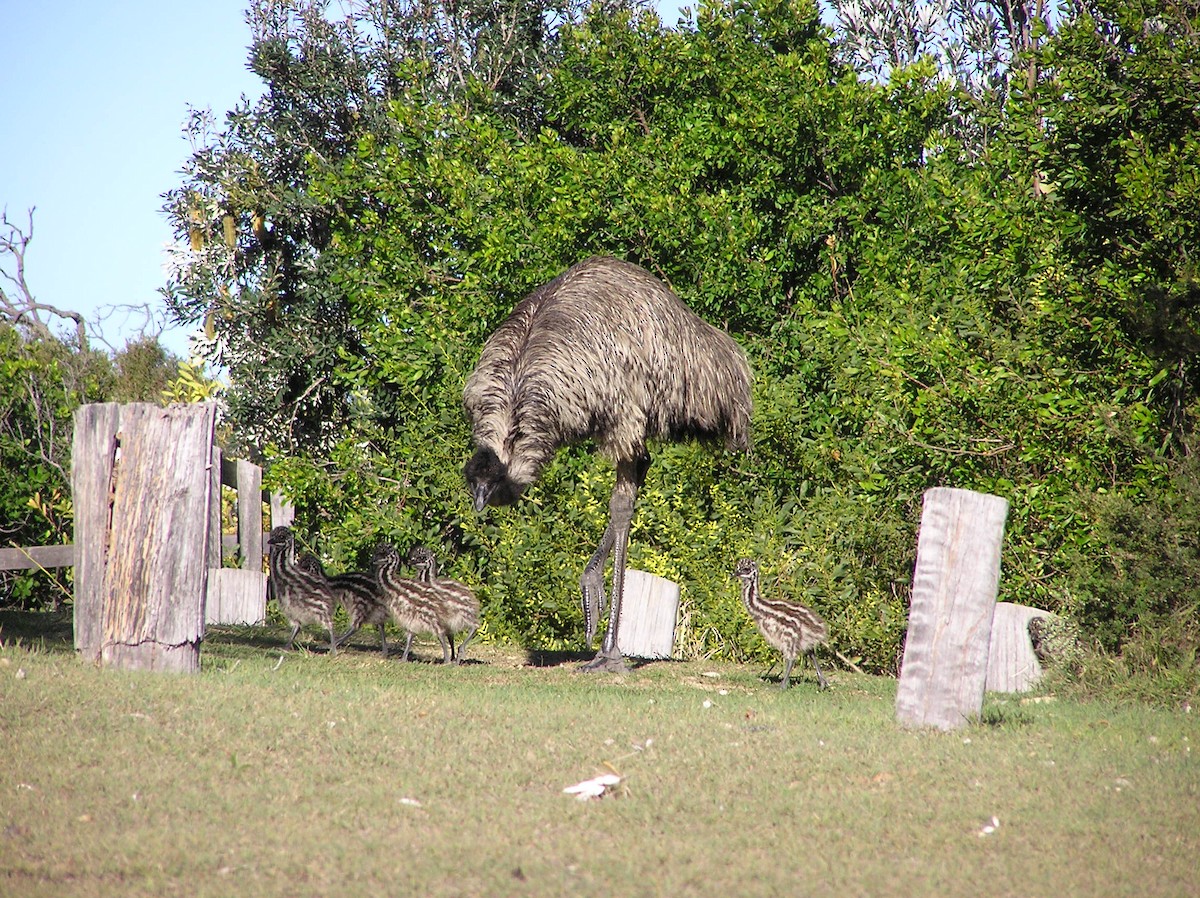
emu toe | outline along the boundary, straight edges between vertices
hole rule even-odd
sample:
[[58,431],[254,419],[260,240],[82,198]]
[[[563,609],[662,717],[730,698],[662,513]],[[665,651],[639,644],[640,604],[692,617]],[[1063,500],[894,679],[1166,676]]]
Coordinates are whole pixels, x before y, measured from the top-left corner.
[[581,665],[577,671],[588,673],[597,672],[605,672],[622,674],[628,673],[630,669],[623,656],[619,654],[610,655],[600,652],[594,659]]

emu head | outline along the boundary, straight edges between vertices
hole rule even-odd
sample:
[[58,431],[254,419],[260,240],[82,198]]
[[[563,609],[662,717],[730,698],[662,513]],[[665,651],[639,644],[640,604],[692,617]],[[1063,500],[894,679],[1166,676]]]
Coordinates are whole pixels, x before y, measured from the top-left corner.
[[486,505],[499,506],[513,504],[522,494],[526,485],[514,482],[510,476],[508,465],[499,459],[495,451],[488,447],[482,447],[469,459],[464,468],[464,475],[471,491],[476,511],[482,511]]
[[422,578],[435,579],[437,572],[436,558],[432,550],[425,546],[419,545],[411,550],[408,557],[408,563],[414,567]]
[[400,555],[395,546],[387,543],[380,543],[373,554],[372,567],[376,573],[385,572],[391,573],[397,568],[400,562]]
[[734,570],[734,576],[746,582],[750,582],[757,579],[758,573],[757,563],[753,559],[747,558],[742,558],[736,564]]
[[274,552],[283,552],[290,553],[294,544],[294,537],[290,528],[285,526],[276,526],[270,533],[267,540],[269,549]]

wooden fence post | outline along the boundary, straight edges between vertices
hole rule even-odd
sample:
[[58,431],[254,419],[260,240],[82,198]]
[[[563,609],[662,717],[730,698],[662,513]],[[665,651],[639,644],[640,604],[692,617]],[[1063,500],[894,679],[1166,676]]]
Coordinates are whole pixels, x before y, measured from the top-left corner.
[[[219,490],[221,482],[231,485],[237,490],[237,543],[240,554],[241,569],[222,568],[220,556],[209,568],[204,620],[208,624],[254,624],[262,622],[266,615],[267,577],[263,570],[263,500],[261,468],[247,460],[219,460],[220,478],[214,485],[214,502],[219,501]],[[221,539],[219,519],[216,523],[216,538]],[[214,450],[214,459],[220,459],[219,450]]]
[[674,582],[640,570],[626,569],[618,650],[623,654],[643,658],[671,658],[679,605],[680,587]]
[[998,589],[1001,548],[1008,504],[1004,498],[966,490],[933,487],[925,493],[906,642],[896,702],[897,719],[902,725],[952,730],[980,714],[985,685],[992,623]]
[[223,526],[222,515],[223,511],[222,494],[222,464],[223,454],[221,448],[213,444],[210,464],[211,470],[209,514],[208,556],[207,563],[209,570],[221,568],[223,563]]
[[276,493],[270,493],[270,525],[272,529],[279,526],[290,526],[294,523],[295,515],[295,509],[291,502]]
[[1000,601],[996,605],[989,650],[986,690],[1010,693],[1029,691],[1042,676],[1042,669],[1031,640],[1029,629],[1030,621],[1036,618],[1049,618],[1051,613],[1041,609]]
[[262,573],[263,549],[262,468],[242,458],[236,461],[237,470],[238,520],[238,537],[241,556],[241,565],[243,569]]
[[76,634],[84,658],[93,659],[98,648],[90,641],[99,633],[98,654],[104,666],[189,672],[199,670],[199,652],[203,631],[211,485],[210,466],[216,406],[209,403],[165,408],[144,404],[121,405],[116,412],[118,427],[109,432],[112,410],[86,405],[76,413],[76,446],[99,436],[90,446],[102,457],[89,459],[86,449],[74,459],[79,477],[108,474],[103,484],[78,482],[82,490],[76,494],[76,543],[81,564],[77,569]]
[[115,403],[82,405],[73,415],[72,490],[74,516],[74,613],[75,647],[84,660],[94,662],[100,659],[102,637],[103,577],[104,573],[117,437],[120,419],[120,406]]

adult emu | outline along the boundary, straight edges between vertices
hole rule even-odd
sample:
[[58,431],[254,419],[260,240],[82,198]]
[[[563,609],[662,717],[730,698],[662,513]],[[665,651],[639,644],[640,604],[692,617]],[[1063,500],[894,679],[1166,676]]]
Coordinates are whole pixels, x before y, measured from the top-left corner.
[[477,508],[514,503],[537,477],[560,447],[589,440],[617,466],[607,527],[580,580],[588,645],[592,643],[605,604],[604,571],[610,552],[613,557],[611,610],[601,649],[584,670],[626,670],[618,645],[628,536],[636,498],[649,468],[648,440],[722,440],[729,449],[748,449],[751,408],[750,371],[743,351],[728,335],[702,320],[659,280],[636,265],[604,256],[584,260],[525,297],[489,338],[463,392],[476,450],[463,470]]

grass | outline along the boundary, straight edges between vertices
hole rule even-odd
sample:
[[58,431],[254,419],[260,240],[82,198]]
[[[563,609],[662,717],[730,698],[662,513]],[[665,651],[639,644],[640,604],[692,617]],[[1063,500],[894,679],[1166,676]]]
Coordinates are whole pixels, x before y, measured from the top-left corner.
[[[472,649],[477,662],[456,668],[379,658],[372,632],[332,659],[319,648],[282,653],[282,629],[225,629],[209,634],[200,675],[188,677],[101,671],[76,660],[61,626],[21,631],[25,622],[0,614],[0,895],[304,895],[553,896],[603,892],[630,896],[799,895],[1171,896],[1193,894],[1200,843],[1200,720],[1182,709],[1056,700],[990,700],[979,723],[955,734],[910,733],[893,725],[894,680],[834,672],[832,691],[818,695],[810,670],[785,694],[758,680],[760,669],[709,663],[652,662],[625,676],[577,674],[574,659],[485,646]],[[608,770],[624,777],[613,796],[580,803],[562,788]],[[436,645],[422,644],[422,661],[438,656]]]

